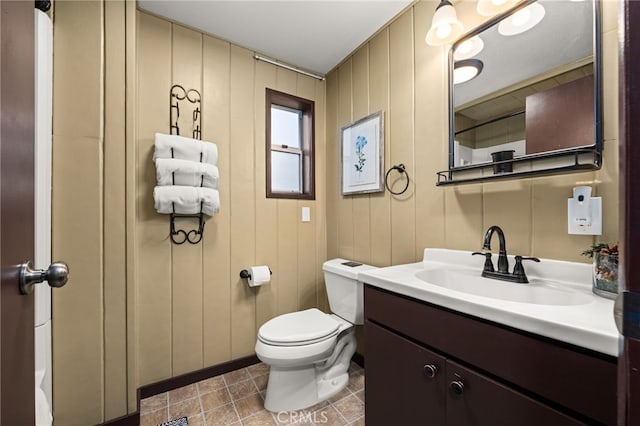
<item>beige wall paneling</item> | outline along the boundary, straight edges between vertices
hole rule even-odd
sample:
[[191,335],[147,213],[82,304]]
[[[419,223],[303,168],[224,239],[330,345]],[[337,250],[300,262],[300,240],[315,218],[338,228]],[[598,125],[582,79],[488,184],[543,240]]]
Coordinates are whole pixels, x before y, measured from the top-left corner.
[[[390,115],[389,98],[389,31],[388,26],[372,39],[369,43],[369,107],[371,112],[384,111],[384,168],[385,173],[391,165],[391,144],[389,119]],[[387,266],[391,264],[391,196],[386,189],[381,193],[375,193],[370,196],[371,256],[371,264],[378,266]]]
[[[255,193],[256,213],[256,265],[267,265],[272,269],[278,270],[278,253],[276,248],[278,241],[278,199],[266,197],[266,88],[276,89],[276,67],[263,61],[255,61],[255,90],[254,94],[255,102],[254,108],[255,154],[255,173],[256,189]],[[254,289],[256,296],[256,329],[277,314],[277,300],[280,278],[280,273],[273,275],[269,284]]]
[[[315,223],[319,215],[317,206],[322,204],[316,187],[316,200],[300,200],[296,202],[297,246],[298,260],[297,265],[298,309],[302,310],[317,307],[316,274],[316,253],[317,249]],[[298,73],[296,95],[314,101],[314,130],[319,126],[324,126],[324,121],[319,119],[318,109],[321,105],[316,101],[316,79]],[[310,207],[311,222],[301,222],[301,207]],[[318,166],[318,157],[314,151],[315,165]],[[316,136],[314,133],[314,141]]]
[[589,260],[579,254],[585,250],[593,243],[594,237],[586,235],[572,235],[567,233],[567,199],[572,197],[572,188],[579,182],[587,184],[594,181],[594,172],[581,173],[531,179],[532,191],[532,231],[533,237],[531,256],[582,262]]
[[[390,126],[390,136],[391,162],[389,166],[401,163],[405,165],[410,176],[415,176],[414,157],[414,65],[413,48],[414,44],[413,35],[413,9],[410,9],[390,25],[389,41],[390,45],[390,71],[389,76],[390,110],[388,122]],[[416,225],[415,202],[415,182],[411,182],[406,193],[392,197],[391,208],[392,264],[398,264],[411,262],[416,259],[415,248],[415,231]]]
[[315,274],[316,292],[316,306],[320,309],[327,310],[327,305],[326,294],[322,264],[328,259],[327,254],[327,222],[326,218],[328,209],[327,200],[327,178],[328,180],[326,157],[326,146],[325,142],[326,138],[326,82],[317,80],[315,83],[315,114],[316,128],[315,151],[316,195],[315,208],[311,212],[311,222],[315,233],[313,237],[316,244]]
[[[326,206],[325,210],[326,230],[325,236],[326,240],[326,258],[330,260],[339,256],[338,242],[338,207],[341,199],[340,190],[340,172],[339,127],[337,119],[338,103],[338,73],[334,71],[326,76],[325,124],[326,128],[325,165],[325,182]],[[320,285],[318,296],[319,307],[326,312],[330,312],[326,290],[326,285]],[[321,176],[317,171],[316,177],[321,180]]]
[[100,423],[103,419],[104,396],[103,331],[103,172],[103,53],[103,27],[104,11],[102,2],[57,2],[54,30],[54,94],[53,145],[52,258],[66,260],[72,271],[68,284],[53,293],[53,367],[54,371],[53,392],[55,396],[54,411],[57,424],[72,424],[80,419],[86,424]]
[[220,212],[207,222],[205,238],[203,238],[203,357],[205,365],[214,365],[231,359],[231,292],[230,283],[236,281],[238,272],[230,270],[230,222],[231,218],[230,199],[231,186],[230,159],[230,44],[216,38],[203,36],[203,81],[202,134],[204,140],[215,142],[218,148],[219,190],[221,207]]
[[[326,129],[326,146],[325,150],[326,160],[326,172],[325,176],[326,194],[327,199],[326,204],[326,218],[327,258],[331,259],[339,256],[338,220],[339,208],[341,197],[340,141],[340,126],[337,115],[338,111],[339,87],[338,72],[334,70],[326,77],[326,110],[325,115]],[[316,179],[321,179],[322,175],[316,174]]]
[[[176,375],[203,368],[203,345],[202,341],[203,315],[202,307],[203,287],[203,245],[186,243],[181,245],[171,244],[172,260],[172,341],[172,375]],[[172,84],[179,84],[187,90],[194,89],[202,94],[202,34],[174,24],[172,28]],[[179,125],[181,135],[192,137],[192,113],[194,104],[183,102]],[[183,229],[190,230],[198,225],[193,219],[179,224]],[[200,123],[204,125],[206,119],[203,115]],[[203,239],[208,237],[206,230]]]
[[[352,120],[356,121],[369,115],[369,58],[368,45],[365,45],[355,53],[352,58],[352,98],[353,102],[352,109]],[[367,194],[353,196],[353,209],[354,259],[367,264],[371,263],[371,234],[370,209],[370,195]]]
[[139,12],[138,39],[138,76],[137,87],[138,93],[137,116],[138,121],[137,164],[137,254],[138,258],[137,279],[137,331],[139,386],[172,377],[172,308],[171,279],[172,275],[171,244],[169,237],[169,216],[156,213],[154,208],[153,191],[156,182],[155,169],[152,159],[155,132],[169,133],[169,92],[171,85],[171,24],[164,20]]
[[[353,121],[352,107],[352,58],[350,58],[338,67],[338,104],[337,121],[338,125],[337,129],[338,133],[337,138],[339,193],[340,195],[342,191],[342,171],[341,128],[349,124]],[[354,238],[355,240],[353,225],[354,221],[353,212],[353,195],[345,196],[341,195],[338,201],[338,256],[347,259],[354,259]]]
[[[525,256],[530,254],[531,250],[532,221],[531,204],[531,183],[528,179],[488,183],[483,185],[483,234],[491,225],[498,225],[504,231],[508,253],[513,255],[517,254]],[[497,235],[493,235],[492,240],[492,251],[497,254],[499,247]],[[480,250],[482,246],[481,241],[476,241],[476,250]]]
[[255,196],[254,139],[253,122],[254,92],[253,85],[248,83],[254,80],[254,61],[251,51],[231,45],[230,98],[230,180],[233,184],[230,196],[231,230],[231,260],[230,264],[231,278],[231,299],[232,307],[231,318],[232,358],[242,357],[253,353],[256,333],[255,294],[239,277],[239,271],[255,264]]
[[[299,216],[296,200],[278,199],[278,219],[277,223],[278,235],[277,241],[278,261],[277,267],[278,281],[278,294],[277,313],[281,314],[298,310],[299,303],[298,286],[298,228]],[[278,67],[276,71],[276,90],[295,95],[297,94],[297,74],[289,70]]]
[[597,183],[596,196],[603,196],[603,226],[602,235],[596,238],[597,242],[615,242],[619,240],[619,201],[618,184],[619,180],[618,111],[619,102],[618,95],[618,68],[619,64],[618,57],[618,36],[616,14],[618,1],[606,0],[603,3],[603,35],[602,39],[603,51],[603,99],[604,127],[603,162],[602,169],[595,174]]
[[136,230],[136,200],[137,164],[136,159],[137,129],[136,125],[137,109],[137,62],[136,46],[137,42],[136,31],[138,23],[136,4],[135,0],[125,0],[125,28],[126,36],[125,40],[126,104],[126,189],[126,255],[127,263],[126,267],[127,327],[127,391],[128,412],[135,412],[137,408],[137,389],[139,381],[137,351],[137,284],[137,257],[135,253],[137,245]]
[[458,186],[441,188],[444,192],[445,202],[445,242],[446,248],[464,250],[477,250],[482,241],[485,229],[483,229],[483,210],[482,185],[462,185]]
[[126,50],[126,3],[122,1],[109,1],[104,3],[105,12],[105,111],[104,178],[104,330],[105,334],[104,339],[104,390],[104,419],[115,418],[127,414],[127,310],[126,243],[126,209],[125,186],[126,98],[125,54]]
[[603,166],[595,175],[596,183],[594,187],[595,196],[602,196],[602,216],[602,235],[595,238],[598,242],[616,243],[619,239],[619,206],[620,208],[618,188],[619,164],[618,140],[611,140],[604,143]]
[[415,169],[412,176],[415,182],[416,224],[415,252],[416,260],[421,259],[424,247],[445,247],[444,190],[435,186],[436,172],[447,167],[448,142],[447,128],[448,124],[447,113],[447,104],[448,82],[444,48],[434,48],[423,42],[425,31],[430,25],[435,9],[431,3],[419,2],[414,6],[415,76],[415,116],[414,120],[415,132]]

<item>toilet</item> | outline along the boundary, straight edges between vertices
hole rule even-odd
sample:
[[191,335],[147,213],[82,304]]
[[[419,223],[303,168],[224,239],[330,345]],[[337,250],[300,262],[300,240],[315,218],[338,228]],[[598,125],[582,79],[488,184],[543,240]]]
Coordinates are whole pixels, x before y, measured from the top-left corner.
[[304,409],[330,398],[340,392],[347,384],[349,379],[348,372],[351,358],[356,351],[355,324],[363,324],[363,285],[358,280],[358,273],[375,267],[341,259],[333,259],[324,263],[323,268],[327,293],[332,314],[327,314],[315,308],[281,315],[270,320],[260,327],[255,348],[256,354],[261,361],[270,366],[270,371],[265,400],[265,409],[274,412],[288,411]]

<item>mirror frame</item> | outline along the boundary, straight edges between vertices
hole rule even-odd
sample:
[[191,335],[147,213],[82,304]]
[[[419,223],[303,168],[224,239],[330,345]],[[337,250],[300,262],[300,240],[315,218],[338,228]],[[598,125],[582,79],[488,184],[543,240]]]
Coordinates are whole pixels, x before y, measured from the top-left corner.
[[[455,166],[454,151],[454,140],[455,136],[454,119],[455,110],[454,103],[453,73],[455,48],[468,39],[481,33],[521,9],[538,0],[525,0],[501,14],[497,15],[459,38],[450,48],[448,54],[448,115],[449,137],[448,170],[437,172],[437,179],[436,186],[478,182],[499,179],[512,179],[540,175],[547,175],[589,170],[599,170],[602,165],[603,135],[602,100],[602,22],[601,0],[588,0],[593,2],[593,45],[594,57],[593,61],[594,73],[594,141],[593,146],[570,148],[521,156],[508,160],[461,166]],[[472,177],[455,178],[455,173],[485,169],[490,170],[495,165],[505,164],[510,165],[521,162],[533,162],[561,157],[573,158],[573,164],[522,171],[509,172]]]

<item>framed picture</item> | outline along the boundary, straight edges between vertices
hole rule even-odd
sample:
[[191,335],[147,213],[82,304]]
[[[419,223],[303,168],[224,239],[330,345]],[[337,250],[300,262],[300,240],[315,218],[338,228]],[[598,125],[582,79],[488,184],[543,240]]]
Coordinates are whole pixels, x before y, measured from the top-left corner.
[[384,132],[383,112],[379,111],[342,128],[341,133],[342,179],[342,194],[347,195],[380,192],[384,191],[383,180]]

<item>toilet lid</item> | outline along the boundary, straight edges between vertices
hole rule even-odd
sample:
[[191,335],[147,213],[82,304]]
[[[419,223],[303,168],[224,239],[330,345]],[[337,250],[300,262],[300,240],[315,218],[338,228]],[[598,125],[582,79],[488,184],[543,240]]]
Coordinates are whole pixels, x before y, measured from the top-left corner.
[[282,346],[289,346],[314,343],[321,341],[338,334],[340,323],[330,316],[315,308],[307,310],[285,314],[272,319],[265,323],[259,330],[258,336],[263,342]]

